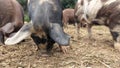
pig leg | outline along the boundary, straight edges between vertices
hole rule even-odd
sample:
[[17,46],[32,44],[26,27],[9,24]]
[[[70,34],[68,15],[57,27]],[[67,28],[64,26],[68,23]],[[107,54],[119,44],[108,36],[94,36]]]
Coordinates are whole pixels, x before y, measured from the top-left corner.
[[114,41],[114,48],[119,50],[120,52],[120,32],[116,31],[111,31],[112,36]]
[[5,35],[8,36],[6,35],[14,31],[14,27],[12,23],[7,23],[7,24],[2,27],[1,26],[0,37],[0,45],[4,45],[4,37]]
[[4,35],[2,31],[0,31],[0,45],[4,45]]
[[112,37],[113,35],[114,44],[114,48],[119,50],[120,52],[120,33],[112,31],[111,30]]
[[79,29],[80,31],[79,23],[75,22],[76,34],[79,35]]
[[92,34],[91,33],[92,24],[88,24],[87,27],[88,34],[88,38],[91,39]]
[[63,23],[64,27],[68,28],[68,21],[69,19],[65,16],[63,16]]
[[114,42],[114,48],[119,50],[120,52],[120,27],[119,23],[114,23],[114,25],[110,23],[110,31],[112,35]]

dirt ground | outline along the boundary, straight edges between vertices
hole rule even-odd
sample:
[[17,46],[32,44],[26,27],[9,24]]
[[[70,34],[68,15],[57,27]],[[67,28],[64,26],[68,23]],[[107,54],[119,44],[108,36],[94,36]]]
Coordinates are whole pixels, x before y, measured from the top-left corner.
[[[108,28],[104,26],[94,26],[92,29],[92,39],[88,41],[86,28],[81,28],[80,33],[77,41],[76,37],[75,30],[74,26],[70,25],[69,24],[68,28],[65,28],[65,32],[67,32],[70,36],[71,34],[71,39],[70,44],[72,47],[73,48],[68,50],[70,51],[66,54],[64,54],[58,50],[60,49],[56,43],[52,51],[52,55],[50,56],[44,57],[46,56],[41,56],[41,52],[42,54],[45,50],[44,47],[40,51],[36,51],[36,47],[31,38],[26,39],[25,41],[16,45],[10,46],[0,46],[0,68],[120,68],[120,53],[119,51],[114,49],[113,46],[113,41]],[[42,45],[40,46],[45,46],[46,45]]]

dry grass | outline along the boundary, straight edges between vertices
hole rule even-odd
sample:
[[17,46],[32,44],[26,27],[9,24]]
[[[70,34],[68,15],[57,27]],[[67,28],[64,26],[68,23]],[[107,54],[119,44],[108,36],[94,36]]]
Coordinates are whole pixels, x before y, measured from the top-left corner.
[[96,26],[92,28],[92,40],[88,40],[87,37],[87,33],[85,28],[82,28],[80,31],[79,39],[77,41],[75,37],[76,37],[74,26],[70,25],[69,24],[68,28],[65,28],[65,31],[72,36],[70,44],[72,47],[73,48],[69,50],[68,54],[64,54],[60,52],[59,53],[59,48],[56,47],[58,47],[56,43],[55,46],[53,50],[53,55],[49,57],[42,57],[41,55],[41,51],[39,51],[39,52],[35,50],[37,48],[33,45],[35,45],[31,39],[29,37],[26,41],[16,45],[10,46],[0,46],[0,68],[120,68],[120,52],[119,52],[112,47],[113,43],[112,38],[109,32],[108,28],[107,28],[103,26]]

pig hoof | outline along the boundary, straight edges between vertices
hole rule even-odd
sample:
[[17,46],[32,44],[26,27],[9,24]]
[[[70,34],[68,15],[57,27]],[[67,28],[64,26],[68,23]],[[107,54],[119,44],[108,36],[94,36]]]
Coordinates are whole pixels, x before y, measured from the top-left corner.
[[114,46],[114,48],[120,51],[120,43],[115,43]]

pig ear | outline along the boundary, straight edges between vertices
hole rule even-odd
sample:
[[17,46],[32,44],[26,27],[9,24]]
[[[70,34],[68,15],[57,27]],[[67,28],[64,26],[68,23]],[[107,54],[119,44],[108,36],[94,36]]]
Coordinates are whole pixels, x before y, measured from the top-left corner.
[[51,33],[49,33],[51,38],[60,45],[69,45],[69,42],[70,36],[64,33],[62,29],[63,28],[59,26],[61,25],[55,24],[53,24],[52,27],[49,32]]
[[1,28],[4,33],[10,33],[14,31],[14,25],[12,23],[8,23]]
[[4,45],[13,45],[18,43],[27,37],[31,35],[32,32],[31,31],[35,29],[31,29],[34,27],[33,26],[31,23],[27,23],[25,24],[21,27],[21,28],[16,34],[11,37],[6,39],[4,43],[6,44]]

